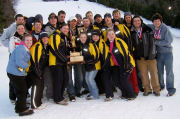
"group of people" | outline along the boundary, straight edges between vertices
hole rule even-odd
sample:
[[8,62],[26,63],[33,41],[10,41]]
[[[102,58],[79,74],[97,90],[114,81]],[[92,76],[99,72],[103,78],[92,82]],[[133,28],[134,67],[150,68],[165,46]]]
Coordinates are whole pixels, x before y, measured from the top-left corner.
[[[34,17],[27,18],[21,14],[17,14],[15,17],[15,22],[10,27],[6,29],[2,35],[1,40],[3,44],[7,44],[8,41],[10,55],[7,70],[7,74],[10,80],[9,87],[9,97],[12,102],[15,102],[15,112],[22,116],[32,114],[34,109],[38,109],[46,106],[42,104],[42,98],[45,97],[49,100],[53,100],[57,104],[64,105],[68,105],[68,101],[76,102],[76,97],[80,97],[83,95],[87,94],[86,100],[98,99],[100,94],[105,94],[105,98],[104,101],[111,101],[114,97],[114,92],[120,90],[122,94],[119,98],[129,100],[134,100],[138,95],[140,89],[145,97],[152,93],[156,96],[160,96],[160,91],[165,88],[164,77],[164,67],[166,71],[166,88],[168,92],[167,96],[171,96],[175,94],[176,90],[174,87],[173,60],[172,45],[173,38],[169,30],[162,20],[162,17],[158,12],[152,16],[152,24],[146,25],[141,18],[142,17],[135,15],[133,18],[130,12],[124,12],[124,19],[122,18],[119,10],[115,9],[112,14],[110,13],[106,13],[103,18],[100,14],[96,14],[93,18],[93,14],[90,10],[86,13],[84,19],[80,14],[70,17],[67,23],[65,22],[66,14],[63,10],[59,11],[57,15],[54,12],[49,15],[47,24],[43,24],[43,19],[42,15],[38,14]],[[75,51],[80,52],[85,61],[73,64],[70,60],[70,54]],[[26,99],[29,95],[31,98],[31,110],[27,105]],[[65,98],[65,92],[67,92],[69,99]],[[27,91],[31,88],[31,94]],[[42,94],[45,89],[45,95]]]

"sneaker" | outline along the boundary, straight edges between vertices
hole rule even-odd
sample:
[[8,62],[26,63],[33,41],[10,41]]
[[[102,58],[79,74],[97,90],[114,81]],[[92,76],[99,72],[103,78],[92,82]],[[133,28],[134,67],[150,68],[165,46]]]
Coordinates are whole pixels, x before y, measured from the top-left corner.
[[14,106],[16,102],[16,100],[10,100],[10,101]]
[[93,96],[89,95],[86,97],[86,100],[93,100],[95,98]]
[[69,96],[69,99],[71,102],[75,102],[76,100],[75,96],[71,95],[73,96]]
[[109,98],[105,98],[104,101],[107,102],[114,100],[113,99],[113,97],[107,97]]
[[154,92],[152,93],[156,96],[160,96],[160,92]]
[[143,96],[149,96],[147,95],[152,94],[152,92],[145,92],[144,91]]
[[44,104],[42,104],[38,107],[36,108],[39,110],[45,109],[47,106],[47,105],[43,103]]
[[20,111],[19,116],[23,116],[30,115],[34,113],[33,110],[26,109],[28,110],[23,111],[25,112],[21,112]]
[[62,105],[68,105],[68,103],[64,100],[66,99],[63,100],[55,103]]
[[168,93],[167,96],[168,97],[172,96],[176,93]]
[[82,95],[81,93],[77,93],[76,96],[80,98]]
[[131,97],[133,98],[127,98],[127,100],[130,100],[128,101],[136,99],[136,97]]

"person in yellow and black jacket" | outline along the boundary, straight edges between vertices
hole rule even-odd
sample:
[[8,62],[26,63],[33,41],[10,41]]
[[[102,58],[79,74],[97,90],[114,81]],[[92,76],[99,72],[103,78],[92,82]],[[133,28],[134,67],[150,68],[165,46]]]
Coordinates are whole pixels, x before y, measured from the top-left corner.
[[[101,67],[101,66],[99,58],[100,56],[99,50],[96,44],[94,43],[88,43],[87,41],[87,37],[86,33],[81,33],[80,38],[82,45],[82,55],[84,56],[85,68],[85,79],[88,86],[88,87],[90,94],[91,95],[88,95],[86,99],[88,100],[95,99],[99,98],[99,95],[97,86],[95,81],[95,77],[99,69],[100,71]],[[95,35],[93,34],[92,34],[93,36]]]
[[41,99],[43,95],[44,83],[44,79],[43,77],[44,69],[47,65],[48,67],[48,62],[49,58],[48,53],[49,52],[48,47],[48,39],[49,41],[48,34],[46,32],[42,32],[40,35],[40,41],[33,45],[30,50],[31,56],[30,65],[29,70],[28,77],[31,81],[32,82],[31,95],[31,108],[33,109],[42,108],[46,105],[42,105],[42,103]]
[[102,34],[102,38],[106,41],[107,41],[107,29],[109,28],[113,28],[113,29],[115,32],[117,38],[120,38],[125,41],[128,46],[128,48],[131,54],[133,51],[133,46],[132,44],[130,32],[128,28],[123,24],[119,24],[117,25],[113,24],[111,15],[110,13],[106,13],[104,16],[104,20],[105,22],[104,26],[101,30]]
[[110,58],[111,66],[111,75],[112,79],[116,84],[117,87],[121,89],[122,93],[122,98],[124,98],[130,100],[135,99],[136,95],[135,94],[132,86],[129,80],[128,79],[132,71],[135,66],[135,63],[132,56],[130,54],[128,50],[128,47],[126,43],[121,39],[116,37],[113,29],[108,29],[107,31],[107,35],[108,39],[107,44],[109,47],[111,55],[111,60]]
[[99,71],[97,75],[100,75],[96,77],[96,80],[99,90],[104,91],[106,95],[106,97],[105,101],[109,101],[110,98],[110,100],[114,97],[113,92],[113,90],[112,83],[109,77],[110,73],[109,69],[110,65],[110,54],[109,49],[104,40],[100,38],[100,32],[99,30],[95,30],[91,33],[94,34],[92,38],[94,43],[97,45],[100,52],[100,57],[101,67],[101,71]]
[[63,24],[61,29],[60,30],[60,31],[58,30],[51,35],[50,38],[49,43],[50,47],[49,58],[49,65],[50,65],[53,77],[54,97],[54,102],[58,104],[65,105],[67,105],[68,104],[66,99],[63,97],[63,93],[68,82],[69,77],[68,76],[67,67],[67,63],[69,60],[69,53],[67,48],[68,44],[68,37],[67,37],[69,30],[69,28],[67,24]]

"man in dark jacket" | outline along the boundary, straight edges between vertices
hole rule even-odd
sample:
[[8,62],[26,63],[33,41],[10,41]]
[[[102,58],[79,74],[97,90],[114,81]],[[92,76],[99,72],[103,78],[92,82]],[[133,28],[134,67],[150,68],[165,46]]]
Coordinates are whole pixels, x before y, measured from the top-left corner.
[[[135,60],[136,58],[138,68],[140,72],[141,78],[143,84],[144,90],[144,96],[148,96],[152,91],[153,89],[153,93],[157,96],[161,95],[160,94],[160,87],[158,79],[157,70],[157,63],[155,58],[156,56],[156,49],[154,41],[153,32],[151,29],[144,24],[143,23],[142,19],[138,16],[134,16],[133,19],[133,23],[134,31],[132,31],[132,36],[133,44],[135,49],[134,54]],[[150,72],[151,78],[151,80],[149,80],[148,72]],[[150,82],[151,82],[152,88],[151,90]]]

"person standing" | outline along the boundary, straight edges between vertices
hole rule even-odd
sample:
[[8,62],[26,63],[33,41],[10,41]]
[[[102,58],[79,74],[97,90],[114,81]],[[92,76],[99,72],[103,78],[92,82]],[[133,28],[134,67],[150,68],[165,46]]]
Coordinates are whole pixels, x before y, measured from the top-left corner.
[[153,25],[151,25],[149,26],[153,29],[155,41],[155,44],[157,48],[157,61],[158,73],[161,90],[163,90],[165,88],[164,79],[164,67],[166,71],[166,88],[168,92],[167,96],[173,96],[175,94],[176,90],[176,88],[174,88],[174,81],[173,64],[173,51],[172,53],[173,48],[172,46],[173,38],[171,33],[167,26],[163,23],[162,18],[162,16],[158,13],[157,13],[153,15],[152,18]]
[[32,45],[32,36],[30,34],[26,34],[24,37],[24,39],[20,44],[13,52],[10,57],[7,68],[7,74],[10,79],[13,80],[14,85],[16,90],[17,98],[17,100],[15,106],[15,112],[19,114],[19,116],[29,115],[33,113],[33,110],[31,110],[26,106],[27,88],[27,83],[26,79],[27,69],[29,66],[30,56],[31,58],[29,50]]
[[68,105],[67,101],[64,97],[63,94],[66,87],[68,83],[69,78],[67,70],[67,63],[69,60],[69,54],[67,49],[68,37],[67,37],[69,30],[69,28],[67,24],[64,24],[60,30],[61,31],[57,30],[50,36],[49,43],[50,47],[49,54],[49,63],[52,73],[53,78],[54,96],[54,102],[61,105]]
[[[135,49],[134,52],[134,56],[137,63],[137,66],[141,76],[142,84],[143,82],[144,91],[143,95],[146,96],[147,96],[153,92],[155,95],[156,96],[160,96],[160,86],[158,80],[157,68],[156,53],[155,41],[153,35],[153,31],[149,27],[145,25],[140,17],[141,16],[134,16],[133,19],[133,24],[134,30],[132,33],[132,35],[133,45]],[[149,74],[150,72],[150,78],[149,76],[148,72]],[[152,90],[151,88],[152,85]]]

